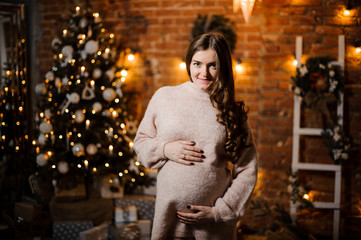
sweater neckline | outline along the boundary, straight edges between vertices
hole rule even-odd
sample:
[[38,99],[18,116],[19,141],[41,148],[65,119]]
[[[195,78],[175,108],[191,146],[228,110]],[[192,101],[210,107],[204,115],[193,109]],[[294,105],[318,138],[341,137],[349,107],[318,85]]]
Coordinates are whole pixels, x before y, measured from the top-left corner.
[[205,98],[209,99],[210,95],[210,92],[207,90],[203,90],[198,87],[191,81],[187,81],[186,83],[185,81],[185,86],[187,86],[194,94],[203,98]]

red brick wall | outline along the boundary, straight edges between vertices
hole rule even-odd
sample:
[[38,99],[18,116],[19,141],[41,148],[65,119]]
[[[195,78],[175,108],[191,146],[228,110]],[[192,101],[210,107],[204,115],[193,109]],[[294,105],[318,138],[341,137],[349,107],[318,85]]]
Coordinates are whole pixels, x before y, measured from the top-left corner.
[[[138,101],[140,108],[138,112],[140,116],[153,92],[163,85],[175,85],[188,80],[185,71],[179,69],[179,64],[184,57],[193,23],[198,14],[221,14],[235,22],[237,41],[234,58],[242,58],[244,70],[236,75],[236,99],[243,99],[250,108],[249,116],[256,138],[259,155],[260,176],[254,198],[260,197],[272,203],[277,202],[289,206],[287,187],[282,181],[287,178],[285,171],[290,168],[292,151],[293,93],[289,91],[289,79],[296,69],[292,64],[295,52],[295,36],[303,35],[305,56],[336,55],[338,35],[343,33],[346,37],[346,45],[345,74],[346,78],[345,99],[345,130],[358,148],[361,143],[361,56],[354,53],[353,41],[356,36],[361,36],[361,29],[356,27],[356,22],[361,23],[361,6],[348,17],[341,15],[347,0],[257,0],[249,24],[245,24],[241,12],[233,13],[232,0],[161,0],[124,0],[120,1],[108,0],[90,0],[91,7],[103,16],[104,26],[124,40],[128,46],[141,50],[139,58],[141,65],[137,70],[137,77],[130,84],[132,89],[142,95]],[[41,77],[52,66],[52,58],[50,44],[56,33],[62,30],[57,21],[66,16],[76,7],[71,0],[39,0],[41,18],[40,25],[43,32],[42,39],[38,46]],[[344,164],[343,171],[341,235],[349,237],[349,216],[360,213],[356,206],[361,207],[360,197],[361,177],[360,156],[357,154]],[[326,174],[304,174],[305,184],[310,188],[326,196],[332,194],[333,189],[324,186],[333,184],[333,178]],[[324,213],[325,217],[318,218],[312,215],[317,224],[306,225],[319,235],[331,235],[332,218],[328,213]],[[252,212],[248,211],[246,217],[251,226],[256,222],[252,220]],[[85,0],[74,1],[81,7],[85,6]],[[305,155],[314,153],[313,149],[304,149]]]

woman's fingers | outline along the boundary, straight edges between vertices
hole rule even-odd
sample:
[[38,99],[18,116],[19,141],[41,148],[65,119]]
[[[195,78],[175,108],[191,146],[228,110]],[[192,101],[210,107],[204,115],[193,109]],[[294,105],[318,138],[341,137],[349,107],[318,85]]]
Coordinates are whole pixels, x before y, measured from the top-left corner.
[[192,162],[202,162],[205,157],[203,154],[203,150],[194,146],[196,143],[193,141],[174,141],[176,142],[171,142],[167,143],[164,147],[164,155],[169,159],[176,162],[187,165],[191,165],[195,164]]
[[189,161],[181,159],[177,159],[176,162],[177,162],[184,165],[187,165],[190,166],[195,164],[191,161]]
[[200,148],[195,147],[196,143],[193,141],[183,141],[181,142],[185,145],[184,148],[186,150],[198,153],[203,153],[203,150]]
[[202,154],[198,154],[190,151],[187,151],[183,154],[182,159],[190,161],[201,162],[202,162],[204,157],[203,156]]
[[177,212],[177,216],[180,220],[182,222],[189,224],[203,223],[210,222],[214,221],[214,215],[211,207],[207,206],[206,206],[189,205],[189,209],[193,211],[192,213],[188,213],[179,211]]

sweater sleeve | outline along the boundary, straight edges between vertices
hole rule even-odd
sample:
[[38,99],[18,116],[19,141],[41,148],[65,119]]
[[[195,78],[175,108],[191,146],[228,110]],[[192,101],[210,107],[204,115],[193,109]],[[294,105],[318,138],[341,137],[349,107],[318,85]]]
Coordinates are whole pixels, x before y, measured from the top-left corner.
[[244,149],[241,154],[233,163],[233,167],[232,176],[233,180],[232,183],[223,196],[217,199],[212,209],[215,217],[215,222],[221,222],[236,221],[242,217],[246,211],[247,205],[250,199],[256,183],[257,179],[257,156],[255,147],[251,131],[247,125],[248,135],[247,142],[249,146]]
[[138,128],[136,136],[134,140],[134,149],[138,156],[138,161],[143,164],[146,168],[153,169],[157,169],[161,167],[165,164],[167,160],[164,154],[163,149],[166,142],[165,140],[157,136],[157,127],[156,125],[158,104],[162,101],[159,95],[159,89],[154,95],[150,101],[144,116]]

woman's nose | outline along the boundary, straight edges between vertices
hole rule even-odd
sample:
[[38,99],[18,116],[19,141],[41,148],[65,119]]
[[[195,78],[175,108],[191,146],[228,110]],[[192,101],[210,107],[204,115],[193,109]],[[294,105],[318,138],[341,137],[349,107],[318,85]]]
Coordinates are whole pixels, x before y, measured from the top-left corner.
[[209,73],[208,68],[206,67],[202,67],[201,72],[201,73],[203,77],[207,77]]

